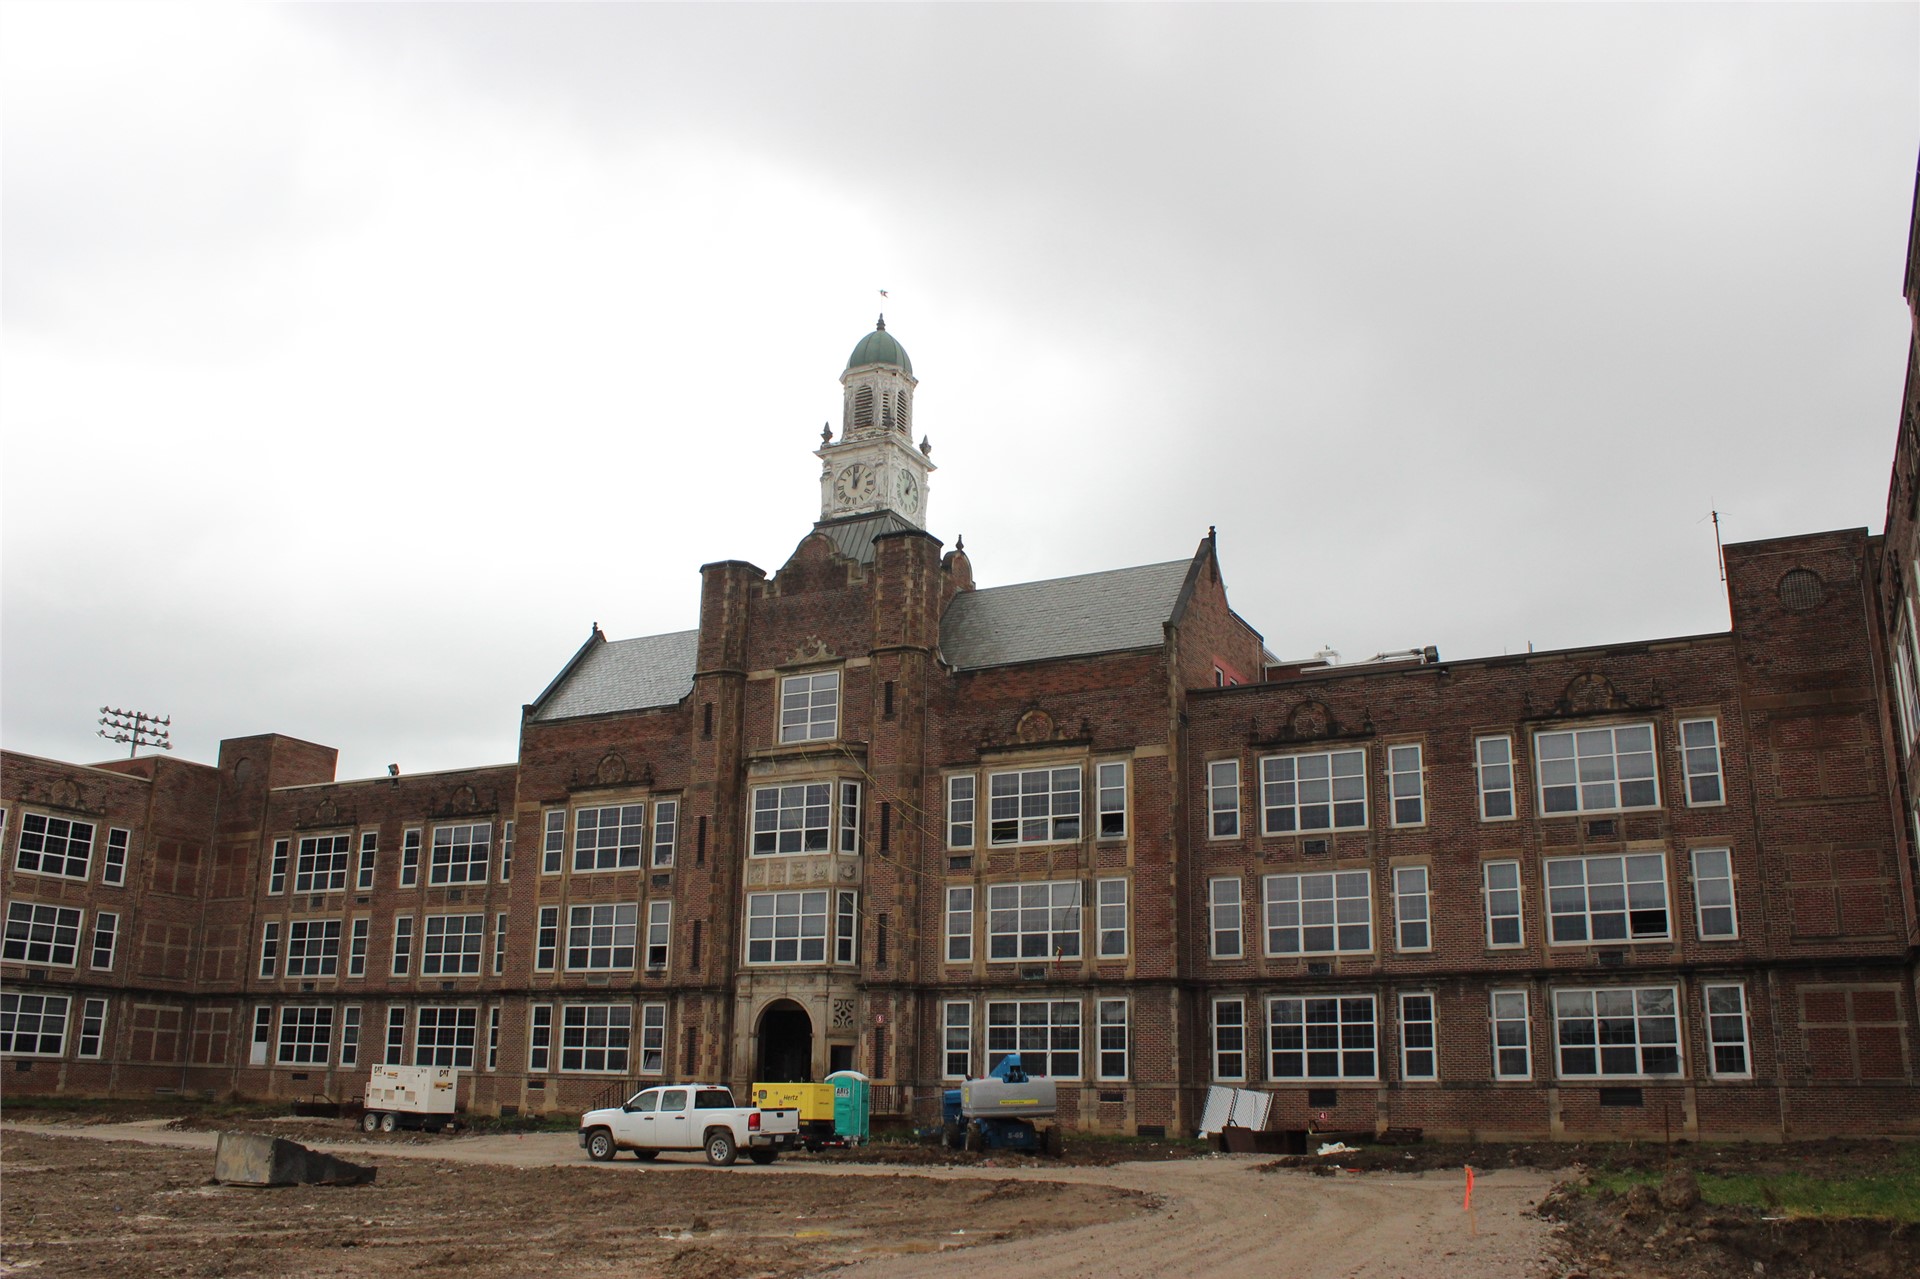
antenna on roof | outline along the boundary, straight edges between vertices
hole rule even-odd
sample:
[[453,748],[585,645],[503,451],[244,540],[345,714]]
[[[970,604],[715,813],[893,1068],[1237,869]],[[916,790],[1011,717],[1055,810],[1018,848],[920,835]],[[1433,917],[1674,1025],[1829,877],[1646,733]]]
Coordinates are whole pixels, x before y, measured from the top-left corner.
[[1727,580],[1727,576],[1719,517],[1717,509],[1710,511],[1713,524],[1716,543],[1716,556],[1719,563],[1720,579],[1724,584]]

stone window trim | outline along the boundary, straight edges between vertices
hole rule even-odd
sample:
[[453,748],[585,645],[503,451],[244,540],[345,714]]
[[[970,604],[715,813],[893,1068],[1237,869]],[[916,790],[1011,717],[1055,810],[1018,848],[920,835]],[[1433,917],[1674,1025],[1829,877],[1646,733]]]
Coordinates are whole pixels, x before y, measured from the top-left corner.
[[1094,763],[1096,803],[1095,834],[1096,841],[1123,841],[1128,835],[1129,791],[1129,769],[1125,760],[1107,760]]
[[1095,882],[1095,913],[1096,955],[1099,960],[1125,959],[1130,953],[1130,881],[1126,878],[1101,878]]
[[1261,835],[1270,837],[1347,830],[1365,830],[1369,825],[1367,750],[1362,747],[1264,755],[1259,760]]
[[832,776],[753,786],[748,793],[747,846],[750,857],[803,856],[858,852],[861,783]]
[[553,1019],[553,1005],[549,1003],[536,1003],[529,1007],[528,1068],[529,1074],[544,1075],[550,1070],[551,1062]]
[[1532,738],[1540,817],[1649,810],[1663,806],[1658,776],[1659,734],[1651,721],[1639,720],[1536,731]]
[[652,972],[665,972],[669,966],[672,926],[672,902],[667,899],[654,899],[647,902],[647,916],[645,946],[645,970]]

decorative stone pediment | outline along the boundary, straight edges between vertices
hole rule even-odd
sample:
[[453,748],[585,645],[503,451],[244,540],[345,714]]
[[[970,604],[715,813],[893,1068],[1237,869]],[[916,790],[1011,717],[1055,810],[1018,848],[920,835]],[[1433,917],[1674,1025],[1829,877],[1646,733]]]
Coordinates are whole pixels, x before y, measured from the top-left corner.
[[1028,711],[1021,716],[1016,725],[1014,735],[1017,741],[1028,744],[1051,740],[1057,735],[1054,719],[1045,711],[1037,708]]
[[827,643],[816,635],[809,635],[796,646],[789,658],[790,663],[799,664],[830,659],[833,655]]
[[1576,677],[1568,683],[1562,694],[1560,705],[1566,712],[1575,714],[1600,712],[1624,708],[1625,703],[1609,680],[1604,676],[1594,672],[1587,672]]

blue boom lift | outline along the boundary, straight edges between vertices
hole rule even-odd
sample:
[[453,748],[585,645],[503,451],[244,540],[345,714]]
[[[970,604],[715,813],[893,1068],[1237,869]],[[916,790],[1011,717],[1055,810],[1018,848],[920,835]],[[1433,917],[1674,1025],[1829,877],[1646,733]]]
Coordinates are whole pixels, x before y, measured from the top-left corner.
[[971,1150],[1017,1150],[1059,1155],[1062,1147],[1061,1129],[1053,1121],[1057,1110],[1056,1087],[1052,1078],[1031,1078],[1024,1069],[1018,1053],[1005,1056],[986,1078],[966,1080],[960,1088],[947,1090],[943,1097],[943,1134],[948,1148]]

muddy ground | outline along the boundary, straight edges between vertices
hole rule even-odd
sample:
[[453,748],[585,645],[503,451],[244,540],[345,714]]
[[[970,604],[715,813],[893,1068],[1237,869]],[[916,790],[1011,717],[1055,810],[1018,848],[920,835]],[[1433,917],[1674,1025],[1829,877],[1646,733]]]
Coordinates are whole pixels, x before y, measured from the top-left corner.
[[0,1180],[5,1186],[0,1274],[112,1277],[379,1276],[456,1273],[466,1279],[564,1272],[692,1279],[800,1275],[867,1258],[919,1254],[1026,1237],[1146,1214],[1156,1206],[1151,1195],[1103,1186],[1008,1180],[939,1181],[907,1176],[824,1177],[765,1168],[736,1173],[690,1167],[656,1179],[614,1175],[599,1167],[515,1168],[417,1158],[381,1160],[374,1186],[249,1189],[211,1185],[208,1153],[8,1131],[0,1134]]

